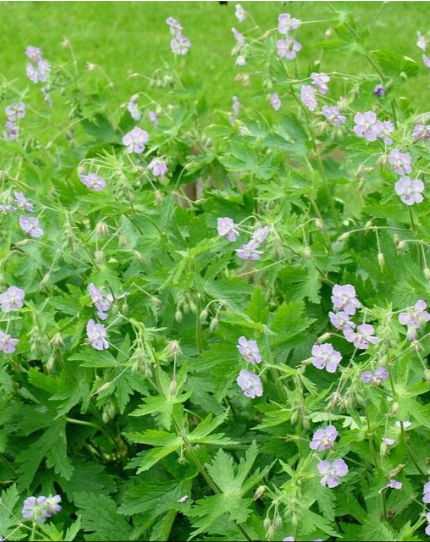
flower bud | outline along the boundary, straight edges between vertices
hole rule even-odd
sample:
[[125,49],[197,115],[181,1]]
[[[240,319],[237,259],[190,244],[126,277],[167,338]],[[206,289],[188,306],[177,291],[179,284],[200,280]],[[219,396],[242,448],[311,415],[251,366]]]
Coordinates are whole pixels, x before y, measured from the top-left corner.
[[398,243],[397,248],[398,252],[400,252],[405,248],[406,244],[407,243],[403,240]]
[[264,492],[266,491],[267,487],[263,485],[259,486],[254,494],[254,500],[256,500],[260,499]]
[[426,266],[424,269],[424,274],[426,279],[430,281],[430,269]]
[[104,259],[103,255],[103,251],[99,250],[96,250],[95,255],[95,261],[97,266],[102,266],[103,264],[103,259]]
[[272,524],[270,518],[268,517],[267,516],[264,520],[263,525],[265,530],[267,531],[271,525]]
[[200,318],[199,316],[201,322],[205,322],[207,320],[208,316],[208,311],[206,307],[200,314]]
[[219,321],[217,317],[215,317],[211,320],[210,325],[210,330],[213,331],[217,329],[218,327]]
[[97,235],[102,236],[107,235],[109,232],[109,228],[106,222],[102,221],[101,221],[99,222],[98,222],[95,228],[95,231]]
[[282,519],[279,515],[274,519],[274,523],[277,528],[281,527],[283,523]]
[[377,258],[378,260],[379,265],[382,273],[383,269],[385,263],[384,256],[382,252],[378,252]]
[[394,402],[392,406],[391,413],[392,416],[396,416],[398,412],[399,407],[399,403],[398,402]]
[[57,332],[52,338],[50,342],[54,347],[60,347],[64,345],[63,339],[62,338],[60,332]]
[[267,540],[271,541],[273,538],[275,534],[276,529],[274,525],[270,525],[270,526],[267,531],[266,536]]
[[306,246],[304,249],[304,254],[306,258],[310,260],[312,257],[312,255],[311,250],[309,246]]
[[53,369],[55,364],[55,357],[52,355],[51,355],[48,360],[46,366],[46,368],[49,373],[52,372]]
[[183,354],[179,343],[177,340],[173,340],[168,343],[167,348],[168,354],[172,356],[179,355]]
[[318,230],[322,232],[324,231],[324,227],[323,223],[321,219],[317,218],[316,220],[315,218],[315,224]]
[[180,309],[178,308],[175,313],[175,319],[177,323],[181,323],[182,321],[182,313]]
[[350,235],[350,232],[345,232],[338,238],[338,242],[342,242],[346,240]]
[[322,335],[322,336],[317,339],[317,341],[319,344],[326,341],[327,340],[331,337],[331,333],[327,332]]
[[172,380],[170,383],[169,389],[169,393],[171,396],[175,395],[177,387],[177,382],[176,380]]

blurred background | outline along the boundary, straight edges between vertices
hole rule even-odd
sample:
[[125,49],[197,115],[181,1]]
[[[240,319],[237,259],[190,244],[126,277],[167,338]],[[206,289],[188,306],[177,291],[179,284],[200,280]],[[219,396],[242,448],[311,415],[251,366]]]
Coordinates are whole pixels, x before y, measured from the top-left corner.
[[[233,79],[239,73],[252,71],[252,64],[239,68],[235,67],[231,52],[235,42],[231,30],[235,26],[241,33],[257,36],[256,25],[262,32],[276,27],[278,14],[286,12],[305,21],[319,21],[312,24],[301,25],[296,38],[304,45],[300,55],[300,65],[306,67],[316,59],[318,52],[312,45],[323,40],[326,30],[334,24],[334,16],[327,2],[241,2],[250,17],[240,24],[235,17],[235,1],[222,5],[216,1],[199,2],[43,2],[0,2],[0,74],[21,89],[30,84],[25,75],[25,49],[28,44],[41,47],[45,58],[54,64],[70,62],[71,50],[60,46],[65,38],[70,41],[81,69],[89,62],[99,65],[114,84],[114,93],[121,102],[148,85],[149,80],[141,77],[129,78],[132,73],[150,77],[154,71],[166,63],[178,65],[183,73],[201,80],[209,104],[214,108],[231,109],[231,96],[240,92],[242,100],[249,105],[256,99],[257,85],[253,86],[252,75],[250,88],[245,89]],[[368,44],[370,48],[393,49],[416,60],[420,67],[419,75],[402,87],[402,92],[409,96],[421,110],[428,110],[430,71],[422,63],[421,52],[416,46],[416,32],[430,30],[430,11],[428,2],[331,2],[332,6],[354,16],[359,30],[372,23],[379,12]],[[349,57],[334,51],[324,53],[320,71],[346,70],[350,73],[359,73],[362,69],[369,72],[369,66],[361,56]],[[184,27],[183,34],[191,40],[192,46],[186,57],[177,58],[171,53],[169,44],[171,37],[165,21],[169,15],[178,19]]]

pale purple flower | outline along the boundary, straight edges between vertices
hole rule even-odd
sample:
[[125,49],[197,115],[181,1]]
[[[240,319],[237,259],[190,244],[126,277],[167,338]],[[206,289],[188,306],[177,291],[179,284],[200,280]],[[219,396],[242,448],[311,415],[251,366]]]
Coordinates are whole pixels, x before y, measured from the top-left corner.
[[291,36],[287,36],[285,39],[281,39],[277,41],[277,53],[280,58],[284,57],[291,60],[295,58],[297,53],[302,49],[302,45],[296,41]]
[[303,85],[301,88],[301,100],[304,105],[311,111],[314,112],[317,106],[317,102],[315,96],[315,89],[310,85]]
[[346,118],[345,116],[341,114],[340,110],[335,106],[327,106],[327,105],[322,107],[322,112],[325,117],[330,124],[335,124],[333,125],[339,126],[345,123],[346,122]]
[[356,348],[365,350],[369,347],[369,343],[374,344],[379,343],[379,338],[374,336],[374,326],[367,324],[362,324],[357,327],[357,331],[353,331],[353,330],[349,328],[345,328],[344,332],[345,339],[349,342],[353,343]]
[[428,535],[426,536],[430,536],[430,513],[429,511],[426,515],[426,519],[429,524],[426,526],[425,533]]
[[148,111],[148,117],[149,121],[153,124],[154,127],[157,127],[159,123],[158,122],[158,116],[156,112],[152,111]]
[[370,111],[363,113],[357,113],[354,117],[355,125],[353,129],[356,134],[360,137],[362,137],[371,142],[375,141],[378,138],[381,128],[380,122],[377,121],[376,113],[372,111]]
[[37,67],[30,63],[27,63],[26,68],[26,74],[27,76],[32,82],[37,83],[39,80],[39,72]]
[[430,319],[430,314],[425,310],[427,307],[426,303],[422,300],[418,300],[414,306],[415,307],[410,308],[405,312],[399,314],[399,322],[403,325],[408,326],[408,330],[407,335],[408,340],[415,340],[417,336],[416,330],[420,328],[426,324]]
[[251,242],[245,244],[241,247],[238,249],[236,249],[237,255],[240,258],[246,260],[257,260],[261,259],[261,257],[262,251],[256,250],[256,246],[253,242],[249,241]]
[[278,16],[278,29],[279,33],[284,34],[288,34],[288,32],[298,29],[302,21],[296,18],[292,18],[290,14],[285,13]]
[[171,34],[175,36],[181,33],[183,29],[182,25],[175,19],[172,17],[168,17],[166,21],[167,24],[169,25]]
[[25,106],[24,102],[18,102],[20,103],[13,104],[5,108],[5,113],[7,116],[9,121],[13,122],[19,119],[24,118],[25,114]]
[[237,383],[244,393],[246,397],[252,398],[259,397],[263,396],[263,390],[260,377],[244,369],[241,370],[237,379]]
[[400,175],[406,175],[412,173],[411,161],[411,157],[409,154],[400,152],[400,149],[393,149],[390,153],[388,158],[391,165],[392,165],[395,172]]
[[187,54],[188,51],[191,46],[191,43],[189,39],[185,37],[181,34],[177,34],[174,39],[170,42],[171,49],[173,53],[179,55],[183,55]]
[[391,446],[395,444],[395,440],[390,438],[384,437],[383,439],[382,437],[382,441],[388,446]]
[[188,495],[184,495],[184,496],[177,500],[177,502],[183,504],[181,503],[185,503],[189,498],[189,496]]
[[333,288],[332,293],[331,299],[333,303],[335,310],[337,309],[343,311],[347,314],[351,316],[355,314],[356,310],[361,307],[361,304],[356,297],[356,292],[354,286],[349,284],[341,286],[336,284]]
[[6,205],[0,204],[0,213],[5,214],[9,213],[7,212],[12,212],[16,210],[12,205]]
[[425,52],[427,45],[427,44],[429,40],[425,36],[420,33],[420,31],[417,31],[417,47],[421,49],[424,53]]
[[219,235],[226,238],[232,242],[236,241],[236,240],[239,235],[239,231],[236,225],[232,219],[227,217],[222,218],[217,218],[217,230]]
[[343,311],[336,312],[338,313],[329,312],[329,317],[331,322],[333,326],[337,329],[343,330],[347,327],[354,329],[356,326],[356,324],[350,320],[350,315]]
[[273,108],[274,110],[278,111],[281,107],[282,104],[278,93],[272,93],[270,96],[270,104]]
[[12,141],[17,139],[18,138],[19,130],[18,126],[16,125],[12,122],[8,121],[5,126],[5,130],[3,134],[5,140],[10,140]]
[[379,131],[378,138],[382,140],[384,144],[389,145],[393,144],[393,140],[390,136],[391,133],[394,132],[395,128],[393,123],[389,121],[382,121],[380,122],[379,123]]
[[44,523],[48,517],[47,512],[45,506],[46,497],[42,496],[36,497],[32,496],[25,499],[24,504],[22,511],[22,515],[25,520],[28,520],[33,522]]
[[294,537],[290,536],[289,537],[285,537],[283,540],[283,542],[293,542],[295,541]]
[[167,163],[163,160],[158,158],[154,158],[150,163],[147,168],[151,171],[154,176],[159,176],[162,178],[164,177],[168,170]]
[[102,320],[106,320],[107,316],[106,312],[110,310],[111,305],[109,301],[99,289],[91,282],[88,286],[88,292],[92,300],[92,302],[98,310],[97,315]]
[[49,62],[43,59],[37,63],[37,78],[39,80],[34,82],[47,82],[50,74],[51,66]]
[[11,337],[11,335],[4,333],[1,329],[0,331],[0,351],[2,351],[7,354],[15,352],[15,348],[18,343],[19,343],[19,339],[15,339]]
[[236,41],[239,46],[242,47],[245,45],[245,39],[243,35],[236,29],[233,27],[231,30]]
[[430,139],[430,125],[427,125],[419,124],[414,127],[413,132],[413,136],[415,141],[426,141]]
[[10,286],[7,290],[0,295],[0,307],[3,312],[10,312],[19,310],[24,304],[23,301],[25,294],[24,290],[15,286]]
[[18,205],[18,209],[23,210],[25,210],[29,212],[33,212],[34,208],[33,204],[30,203],[23,193],[16,192],[14,193],[15,197],[15,200]]
[[422,56],[422,57],[424,65],[428,68],[430,69],[430,58],[425,55]]
[[240,4],[236,4],[235,9],[235,15],[238,20],[239,23],[243,22],[246,18],[246,13],[242,6]]
[[61,507],[59,503],[62,501],[61,497],[60,495],[56,495],[54,496],[50,496],[46,498],[45,503],[45,508],[48,514],[49,514],[48,517],[50,517],[61,511]]
[[42,53],[41,48],[32,46],[27,46],[25,54],[31,61],[35,62],[39,62],[43,59],[42,57]]
[[420,203],[424,200],[422,193],[424,189],[424,184],[421,180],[415,179],[411,180],[408,176],[403,176],[395,183],[395,189],[396,193],[400,196],[402,202],[408,205],[412,205],[415,203]]
[[330,343],[320,345],[316,343],[312,348],[312,358],[311,360],[313,365],[317,368],[321,370],[326,369],[327,372],[331,373],[335,373],[337,369],[338,365],[342,359],[340,352],[336,351]]
[[233,96],[232,99],[233,103],[232,107],[233,113],[233,115],[237,117],[239,115],[240,111],[240,102],[238,97],[237,96]]
[[335,441],[338,435],[338,431],[333,425],[329,425],[326,429],[318,429],[314,434],[311,442],[309,446],[313,450],[321,452],[327,450],[332,449]]
[[254,340],[249,340],[242,336],[238,339],[238,345],[236,345],[240,353],[248,362],[253,363],[260,363],[262,358],[259,349],[257,342]]
[[399,490],[401,489],[403,485],[402,482],[398,481],[394,479],[390,479],[390,482],[385,486],[379,490],[380,495],[383,491],[384,491],[388,489],[394,489]]
[[379,385],[389,377],[389,375],[385,368],[380,367],[373,371],[367,371],[363,372],[361,376],[361,380],[366,383],[375,385]]
[[134,120],[139,121],[141,120],[142,116],[137,103],[139,97],[133,96],[130,100],[127,105],[127,109]]
[[423,502],[427,504],[430,503],[430,482],[428,482],[424,484],[423,489]]
[[87,331],[88,341],[94,349],[98,350],[109,349],[109,344],[106,338],[107,336],[107,332],[105,326],[102,324],[96,323],[91,319],[87,324]]
[[91,190],[96,191],[102,191],[106,186],[106,181],[95,173],[91,173],[87,175],[83,174],[79,174],[79,177],[82,183],[86,186]]
[[264,242],[269,232],[269,228],[270,227],[266,226],[265,227],[259,228],[252,233],[251,240],[250,242],[254,244],[257,247],[261,246]]
[[58,504],[61,502],[61,497],[57,494],[56,496],[44,497],[45,496],[33,497],[33,496],[26,499],[22,510],[22,515],[24,519],[34,522],[43,523],[49,518],[60,511],[62,507]]
[[330,80],[330,77],[325,73],[319,73],[313,72],[311,75],[312,80],[312,84],[316,86],[318,90],[318,92],[322,94],[326,94],[328,92],[328,88],[327,84]]
[[149,140],[149,134],[145,131],[138,127],[134,127],[131,131],[124,135],[122,139],[122,143],[127,147],[127,153],[142,153],[145,147],[145,143]]
[[321,480],[321,485],[326,486],[331,489],[338,486],[340,482],[340,477],[345,476],[348,472],[348,467],[343,459],[338,459],[334,461],[321,461],[318,465],[319,473],[323,476]]
[[23,231],[32,237],[37,238],[41,237],[44,233],[44,232],[40,225],[38,218],[34,217],[27,217],[20,215],[19,222],[21,227]]
[[376,86],[373,91],[374,94],[379,97],[384,97],[385,95],[385,91],[384,87],[380,84]]

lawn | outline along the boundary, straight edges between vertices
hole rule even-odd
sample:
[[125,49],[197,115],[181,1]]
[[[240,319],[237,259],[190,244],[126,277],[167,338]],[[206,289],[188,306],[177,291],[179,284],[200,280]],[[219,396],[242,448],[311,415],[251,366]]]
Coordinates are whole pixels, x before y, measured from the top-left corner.
[[[252,63],[242,68],[235,68],[230,52],[235,44],[230,28],[239,25],[234,15],[235,1],[224,5],[211,2],[0,2],[0,48],[2,52],[1,73],[8,79],[16,78],[19,88],[26,84],[24,51],[28,43],[42,47],[46,58],[53,62],[70,61],[70,52],[59,44],[66,38],[71,42],[80,65],[90,62],[100,65],[115,85],[119,102],[148,86],[148,79],[128,77],[131,73],[150,76],[165,63],[172,63],[173,57],[169,47],[170,34],[165,21],[170,14],[184,25],[184,34],[193,42],[188,56],[179,60],[182,72],[202,81],[208,102],[215,107],[230,108],[232,94],[239,94],[246,104],[253,105],[252,98],[259,92],[252,84],[248,90],[233,81],[238,72],[252,71]],[[428,72],[422,65],[416,42],[416,30],[426,31],[430,25],[427,2],[332,2],[337,7],[352,12],[363,28],[372,22],[384,3],[369,41],[369,47],[393,49],[419,61],[421,75],[403,88],[419,105],[425,106],[429,96],[424,90],[429,80]],[[286,11],[305,21],[322,21],[316,24],[304,25],[300,30],[299,37],[304,47],[300,54],[311,63],[315,60],[316,51],[311,44],[324,39],[324,32],[330,27],[333,15],[327,2],[242,2],[244,7],[263,30],[275,27],[278,14]],[[322,58],[321,71],[346,68],[351,72],[351,58],[331,51]],[[249,19],[239,27],[245,33],[251,32],[255,25]],[[358,55],[355,60],[357,74],[366,61]]]

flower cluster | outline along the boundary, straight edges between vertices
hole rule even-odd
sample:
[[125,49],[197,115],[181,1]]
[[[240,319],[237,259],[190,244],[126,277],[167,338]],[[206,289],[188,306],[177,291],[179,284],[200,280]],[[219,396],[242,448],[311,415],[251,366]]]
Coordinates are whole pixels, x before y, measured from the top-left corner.
[[36,497],[32,496],[27,498],[24,502],[24,505],[22,511],[22,515],[24,519],[37,523],[44,523],[49,518],[61,511],[60,501],[62,500],[60,495],[46,497],[42,496]]
[[392,145],[393,139],[389,136],[394,130],[394,124],[389,121],[378,121],[375,111],[370,111],[363,113],[359,112],[355,114],[354,119],[355,125],[353,129],[357,136],[361,137],[370,142],[374,142],[379,138],[387,145]]
[[233,35],[236,42],[234,47],[232,51],[232,56],[236,56],[236,60],[235,65],[240,68],[246,64],[246,44],[245,37],[234,27],[230,30],[232,30]]
[[170,43],[171,49],[174,54],[179,55],[186,55],[191,45],[191,43],[189,39],[182,35],[183,26],[175,19],[173,17],[169,17],[166,21],[170,29],[170,33],[174,36]]
[[[24,215],[20,215],[19,220],[20,228],[26,233],[32,237],[37,238],[41,237],[44,233],[44,232],[40,225],[38,217],[28,217]],[[34,212],[34,206],[26,197],[22,192],[14,192],[16,207],[12,205],[0,205],[0,212],[6,213],[7,212],[12,212],[16,210],[21,211]]]
[[88,287],[88,292],[91,298],[93,304],[97,309],[97,315],[100,320],[105,320],[109,317],[106,313],[110,310],[111,306],[110,300],[91,282]]
[[19,102],[6,107],[5,112],[7,119],[5,126],[5,130],[3,133],[4,139],[9,140],[15,140],[18,138],[19,128],[16,121],[25,117],[25,106],[24,102]]
[[286,38],[277,40],[277,53],[279,57],[288,59],[290,60],[295,58],[298,52],[302,49],[302,45],[295,40],[292,36],[288,35],[289,33],[298,29],[301,24],[301,20],[293,18],[287,12],[278,16],[278,33],[286,35]]
[[395,185],[395,191],[400,197],[402,202],[408,205],[412,205],[423,201],[423,197],[422,193],[424,189],[424,183],[418,179],[411,179],[408,175],[412,172],[411,157],[409,154],[402,152],[398,149],[393,149],[390,153],[388,157],[389,162],[396,173],[401,176]]
[[257,250],[264,242],[269,232],[268,226],[255,230],[249,242],[245,244],[235,251],[240,259],[249,260],[257,260],[261,258],[262,251]]
[[429,41],[428,37],[422,35],[418,30],[417,35],[417,47],[422,50],[423,54],[422,55],[422,59],[425,66],[430,69],[430,58],[425,54]]
[[48,80],[51,68],[51,66],[49,62],[43,59],[40,47],[28,46],[26,50],[26,56],[31,60],[27,64],[26,70],[27,76],[32,82],[37,83],[39,82],[46,83]]

